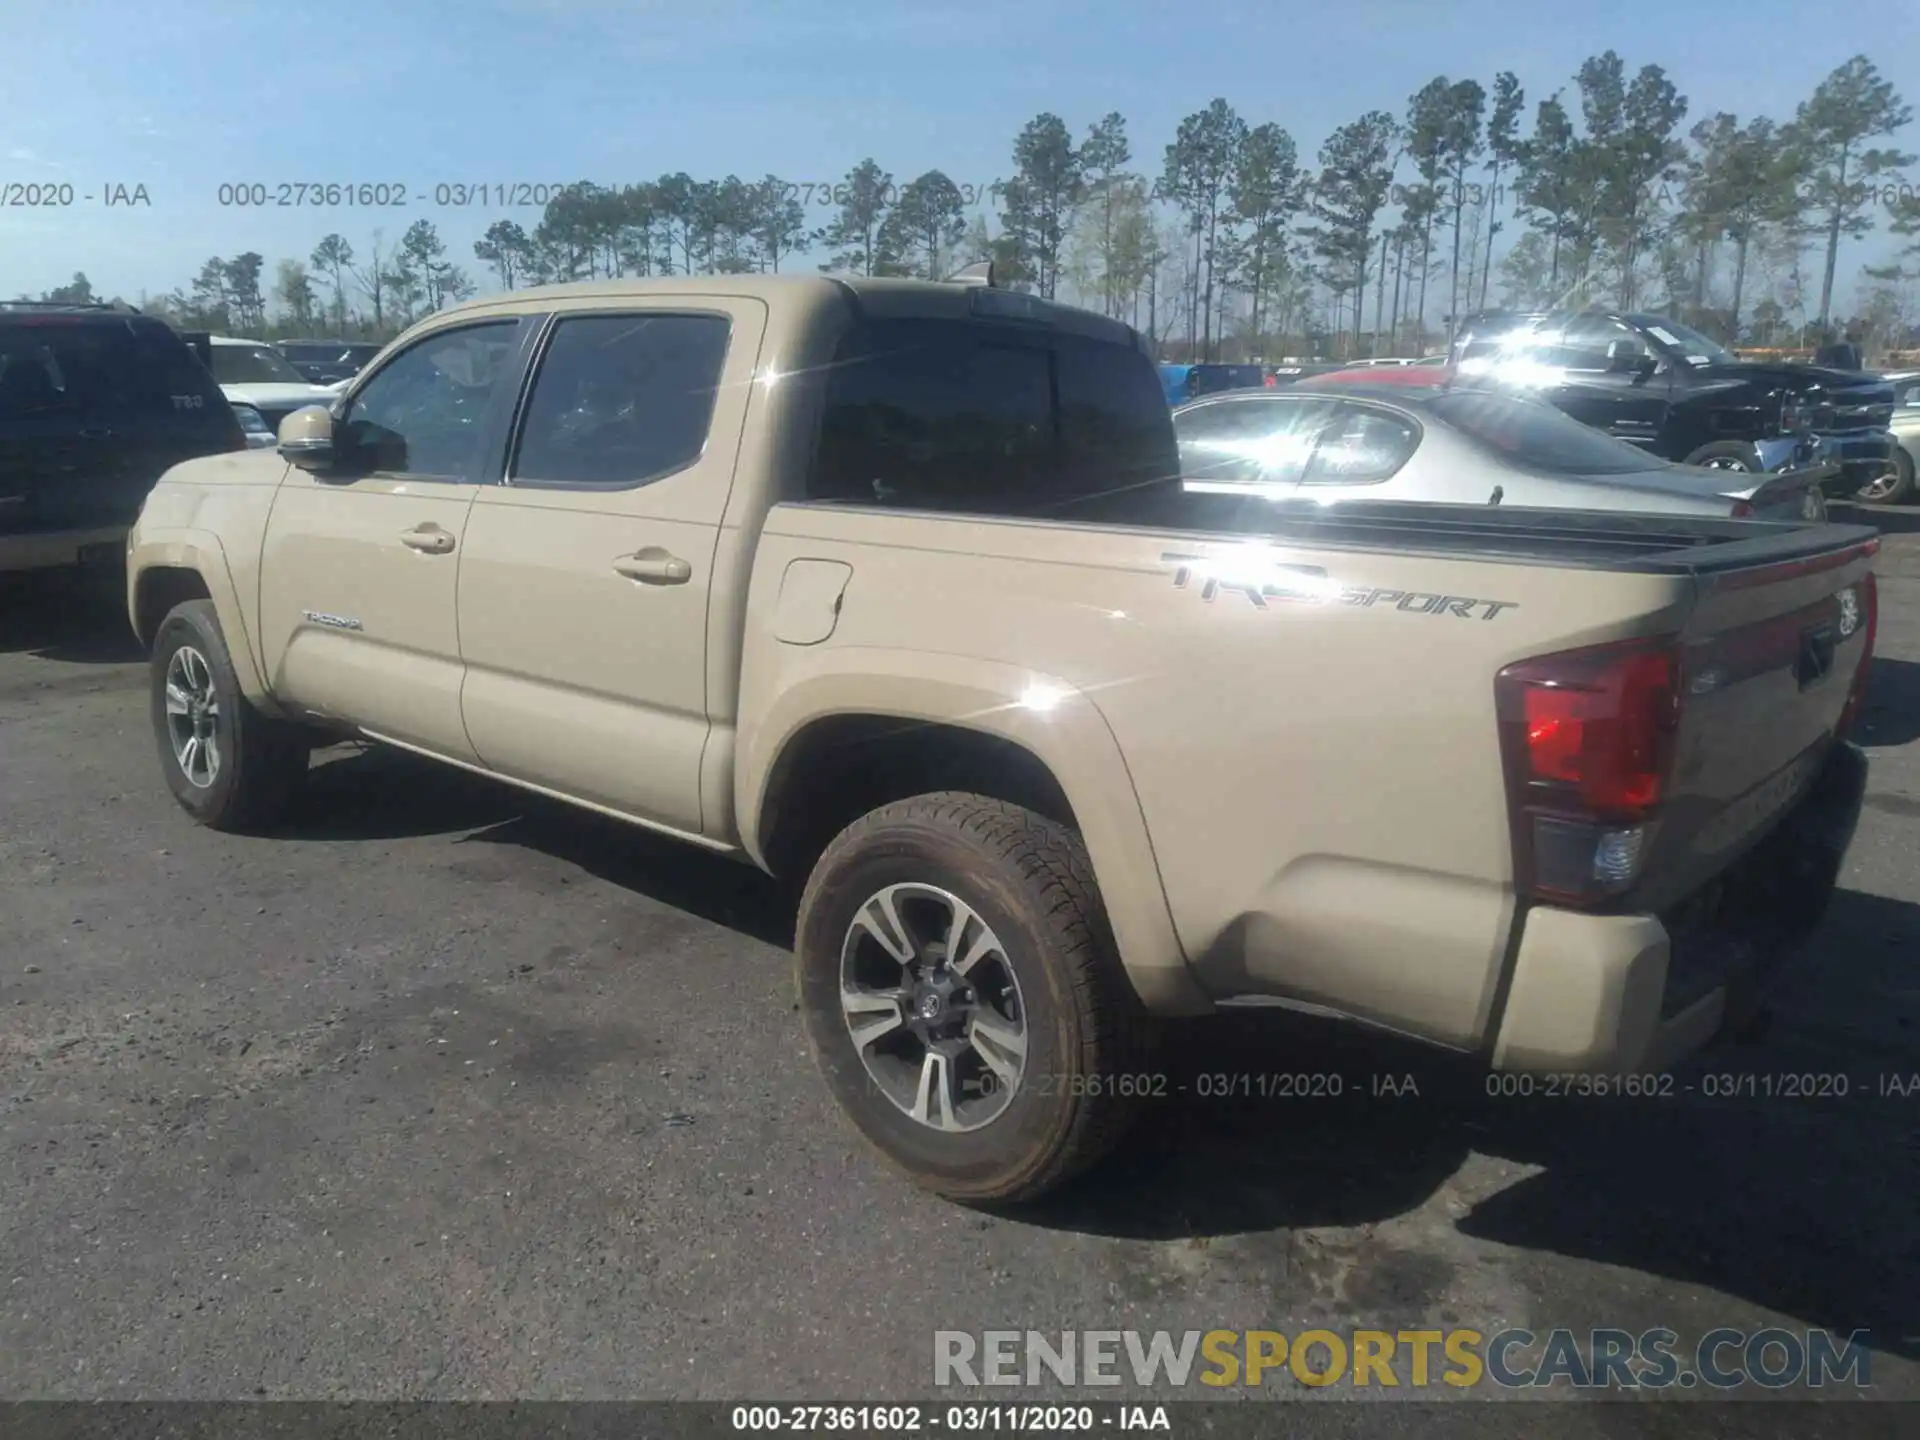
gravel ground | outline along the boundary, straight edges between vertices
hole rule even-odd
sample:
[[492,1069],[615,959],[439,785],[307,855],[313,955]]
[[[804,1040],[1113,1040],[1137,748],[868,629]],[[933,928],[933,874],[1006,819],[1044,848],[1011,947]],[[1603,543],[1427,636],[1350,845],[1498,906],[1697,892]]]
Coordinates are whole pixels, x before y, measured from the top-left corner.
[[[144,671],[120,620],[45,582],[0,589],[0,1397],[927,1398],[934,1328],[1624,1327],[1870,1329],[1878,1393],[1920,1398],[1920,1096],[1881,1096],[1881,1076],[1920,1076],[1920,518],[1904,513],[1883,557],[1881,651],[1864,738],[1875,760],[1867,812],[1828,923],[1790,982],[1765,1042],[1712,1055],[1682,1074],[1846,1073],[1846,1099],[1708,1098],[1695,1090],[1651,1101],[1495,1101],[1430,1057],[1289,1022],[1220,1023],[1177,1049],[1175,1073],[1336,1069],[1350,1079],[1341,1101],[1170,1101],[1126,1153],[1039,1211],[990,1218],[918,1194],[874,1162],[832,1108],[806,1054],[790,991],[791,909],[758,873],[392,753],[328,751],[291,835],[247,840],[196,830],[166,796],[144,713]],[[1375,1073],[1412,1076],[1419,1095],[1361,1095]]]

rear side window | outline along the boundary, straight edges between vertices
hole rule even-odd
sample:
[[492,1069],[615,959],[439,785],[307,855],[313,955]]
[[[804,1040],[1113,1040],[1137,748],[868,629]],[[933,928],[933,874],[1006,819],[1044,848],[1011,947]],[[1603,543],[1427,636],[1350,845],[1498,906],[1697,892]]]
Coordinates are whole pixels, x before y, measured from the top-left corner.
[[1301,482],[1320,430],[1340,403],[1331,399],[1293,396],[1219,401],[1182,412],[1175,420],[1182,448],[1183,470],[1190,489],[1214,484],[1291,485]]
[[1154,365],[1130,345],[971,321],[889,319],[859,324],[844,337],[830,369],[819,443],[808,491],[810,498],[916,509],[1022,517],[1089,518],[1158,483],[1177,479],[1178,464],[1169,410]]
[[203,366],[177,335],[163,325],[128,321],[0,325],[0,420],[74,415],[98,419],[167,418],[169,422],[190,424],[203,415],[209,427],[224,430],[233,423],[230,408]]
[[1556,474],[1583,475],[1624,474],[1647,470],[1657,464],[1630,444],[1594,430],[1545,403],[1482,391],[1455,391],[1434,396],[1428,403],[1430,411],[1440,421],[1521,468]]
[[1420,429],[1410,418],[1389,411],[1345,403],[1321,433],[1302,480],[1303,484],[1364,484],[1385,482],[1406,463],[1420,442]]
[[703,453],[728,349],[730,322],[723,316],[696,314],[630,314],[560,319],[540,366],[529,398],[512,483],[605,488],[635,487],[688,466]]

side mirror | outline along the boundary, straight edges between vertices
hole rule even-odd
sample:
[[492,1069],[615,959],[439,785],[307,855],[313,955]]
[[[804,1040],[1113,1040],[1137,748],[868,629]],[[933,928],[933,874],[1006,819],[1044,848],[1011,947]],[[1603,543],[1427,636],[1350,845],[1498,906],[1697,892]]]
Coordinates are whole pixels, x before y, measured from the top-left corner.
[[335,422],[329,408],[310,404],[292,412],[282,420],[278,429],[278,451],[289,463],[311,472],[323,472],[332,468],[336,461]]

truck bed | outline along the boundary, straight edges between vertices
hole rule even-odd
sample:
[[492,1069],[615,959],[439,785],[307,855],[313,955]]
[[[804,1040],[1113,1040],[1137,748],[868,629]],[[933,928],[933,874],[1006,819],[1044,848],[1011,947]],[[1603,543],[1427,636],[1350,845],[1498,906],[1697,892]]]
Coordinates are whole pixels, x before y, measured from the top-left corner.
[[1317,548],[1378,551],[1651,573],[1701,575],[1804,558],[1864,543],[1878,533],[1869,526],[1774,522],[1559,509],[1345,500],[1330,506],[1307,500],[1270,501],[1188,493],[1140,516],[1150,527],[1254,536]]

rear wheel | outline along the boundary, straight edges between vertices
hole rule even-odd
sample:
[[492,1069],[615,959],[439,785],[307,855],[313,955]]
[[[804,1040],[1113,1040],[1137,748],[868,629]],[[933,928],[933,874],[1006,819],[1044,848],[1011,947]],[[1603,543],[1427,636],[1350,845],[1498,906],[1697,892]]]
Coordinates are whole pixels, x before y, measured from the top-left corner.
[[1859,489],[1854,497],[1862,503],[1882,506],[1904,504],[1912,500],[1916,487],[1914,460],[1904,447],[1896,446],[1893,469],[1876,481]]
[[177,802],[199,823],[218,830],[251,831],[268,827],[282,815],[307,773],[312,740],[298,728],[263,715],[243,696],[213,603],[203,599],[184,602],[171,610],[157,631],[150,670],[150,711],[166,780]]
[[1729,441],[1710,444],[1699,448],[1686,457],[1684,464],[1740,473],[1759,473],[1762,468],[1757,452],[1750,443]]
[[1028,1201],[1060,1185],[1106,1153],[1123,1136],[1153,1085],[1144,1068],[1149,1026],[1120,968],[1085,849],[1074,831],[1021,807],[977,795],[943,791],[888,804],[855,822],[828,846],[807,884],[799,919],[796,961],[801,1002],[813,1049],[835,1097],[864,1135],[917,1183],[961,1202]]

